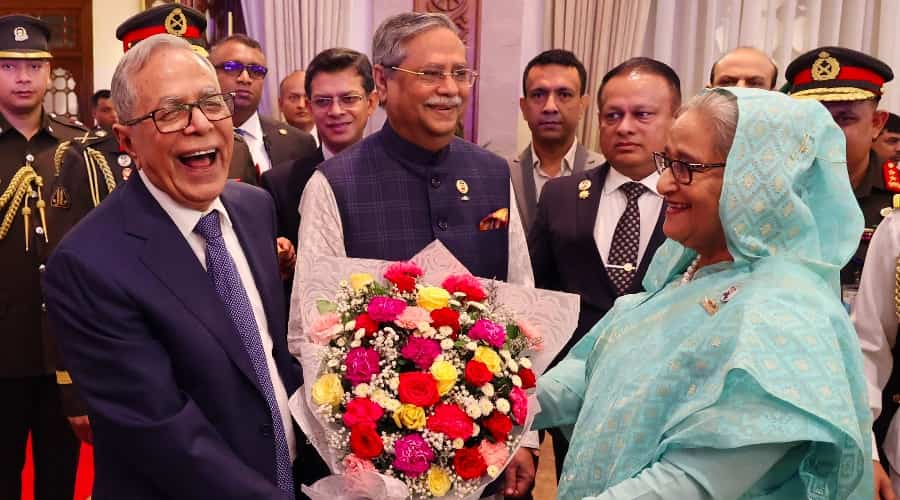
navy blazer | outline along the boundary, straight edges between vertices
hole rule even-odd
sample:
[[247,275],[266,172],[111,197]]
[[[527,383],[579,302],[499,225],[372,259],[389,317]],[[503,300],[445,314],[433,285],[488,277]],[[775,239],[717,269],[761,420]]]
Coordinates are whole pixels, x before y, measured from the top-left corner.
[[[147,190],[140,176],[134,175],[68,233],[48,263],[44,283],[50,318],[71,374],[88,407],[95,443],[94,499],[227,498],[285,499],[289,497],[276,486],[275,448],[270,413],[249,358],[207,273],[174,223]],[[261,296],[274,346],[273,355],[289,396],[301,383],[286,344],[286,320],[274,242],[276,222],[272,200],[263,189],[228,181],[221,197],[248,261]]]

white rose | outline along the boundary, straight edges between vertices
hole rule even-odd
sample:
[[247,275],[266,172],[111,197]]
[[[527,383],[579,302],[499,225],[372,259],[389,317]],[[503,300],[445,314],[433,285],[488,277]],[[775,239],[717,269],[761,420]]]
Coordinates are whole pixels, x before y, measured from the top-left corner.
[[369,385],[365,383],[361,383],[355,387],[353,391],[356,396],[361,397],[367,397],[370,393],[371,389]]
[[343,347],[346,346],[346,340],[343,338],[339,338],[336,343],[339,347]]
[[399,385],[399,377],[392,377],[392,378],[388,380],[388,386],[389,386],[391,390],[395,391],[398,389]]
[[452,445],[454,449],[461,449],[463,448],[465,443],[463,439],[459,438],[457,438],[453,440]]
[[507,362],[507,366],[510,371],[514,373],[518,372],[519,368],[519,366],[517,362],[511,359]]
[[466,407],[466,412],[468,416],[474,419],[479,419],[482,415],[480,406],[476,403],[472,403]]
[[521,366],[527,369],[531,369],[532,368],[532,364],[530,360],[531,359],[525,358],[524,357],[519,360],[520,367]]
[[454,343],[452,339],[446,338],[441,341],[440,345],[441,349],[447,351],[452,349],[454,345]]
[[449,326],[440,326],[438,330],[441,335],[445,337],[449,337],[451,336],[453,332],[453,328]]
[[360,340],[355,340],[350,343],[351,348],[356,348],[361,346],[361,344]]
[[349,322],[345,324],[344,329],[349,332],[355,330],[355,326],[356,322],[355,320],[350,320]]
[[505,414],[509,413],[510,409],[510,405],[508,401],[503,398],[501,398],[497,400],[496,405],[497,410],[502,413]]
[[487,468],[487,474],[492,478],[497,478],[500,472],[499,468],[495,465],[492,465]]
[[361,340],[365,335],[365,329],[361,328],[355,332],[354,337],[355,340]]
[[508,360],[512,360],[510,352],[506,349],[503,349],[499,351],[500,356]]
[[486,396],[491,397],[494,395],[494,388],[492,384],[488,383],[484,385],[481,388],[482,393]]
[[513,375],[510,377],[514,386],[518,387],[522,387],[522,382],[521,378],[517,375]]
[[474,351],[477,349],[477,343],[473,341],[469,341],[471,342],[466,343],[465,347],[469,350]]
[[487,397],[481,399],[479,402],[480,407],[483,415],[488,415],[492,412],[493,408],[493,404]]

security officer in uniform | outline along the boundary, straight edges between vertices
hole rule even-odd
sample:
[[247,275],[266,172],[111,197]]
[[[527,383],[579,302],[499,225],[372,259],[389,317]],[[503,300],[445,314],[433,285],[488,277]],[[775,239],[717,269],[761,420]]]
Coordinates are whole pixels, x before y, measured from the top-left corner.
[[[877,225],[892,212],[892,199],[894,194],[900,191],[900,182],[890,182],[897,174],[888,168],[884,168],[872,148],[888,117],[888,113],[877,109],[885,83],[893,79],[893,72],[887,64],[864,53],[840,47],[820,47],[798,57],[786,68],[786,79],[790,86],[788,93],[794,97],[819,100],[831,113],[835,121],[843,130],[846,138],[848,175],[864,217],[866,226],[856,254],[841,272],[842,298],[850,310],[859,285],[868,246]],[[886,499],[894,498],[886,471],[876,463],[874,468],[876,497]],[[881,443],[884,437],[879,430],[887,429],[880,421],[889,422],[894,413],[886,409],[874,425],[877,443]],[[879,462],[877,453],[872,459]]]
[[0,281],[0,336],[4,345],[0,351],[0,401],[4,402],[0,416],[0,499],[19,499],[21,494],[21,475],[25,459],[26,441],[30,431],[35,468],[35,499],[72,499],[80,445],[63,414],[55,377],[55,345],[45,329],[40,279],[48,252],[69,227],[61,209],[53,206],[49,187],[56,183],[54,157],[60,144],[83,135],[86,131],[67,120],[44,112],[42,104],[50,77],[49,26],[39,19],[22,15],[0,16],[0,194],[0,259],[3,263]]

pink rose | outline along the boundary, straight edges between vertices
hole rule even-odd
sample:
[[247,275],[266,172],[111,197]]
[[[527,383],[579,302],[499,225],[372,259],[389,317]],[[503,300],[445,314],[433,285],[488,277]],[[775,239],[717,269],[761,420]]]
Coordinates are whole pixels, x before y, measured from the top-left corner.
[[393,463],[394,468],[402,472],[407,476],[412,477],[418,477],[429,469],[431,463],[434,459],[434,453],[429,444],[422,438],[420,434],[416,433],[406,435],[395,442],[394,446],[395,456]]
[[527,416],[528,406],[528,402],[526,392],[518,387],[513,387],[509,394],[509,398],[513,417],[518,425],[524,425]]
[[345,377],[353,386],[363,383],[368,383],[374,374],[378,373],[380,369],[379,366],[380,357],[377,351],[373,349],[359,347],[350,350],[347,355],[344,362],[347,368]]
[[421,370],[428,370],[431,366],[437,356],[441,354],[441,350],[440,343],[436,340],[417,337],[409,337],[406,344],[401,348],[400,353],[403,357],[410,360]]
[[504,327],[492,321],[484,319],[479,319],[468,332],[468,336],[474,340],[482,340],[496,348],[502,348],[506,339],[506,332]]
[[405,308],[403,311],[395,321],[396,324],[402,328],[411,330],[416,328],[420,323],[424,322],[430,324],[432,320],[430,313],[426,309],[415,306]]
[[375,471],[374,465],[371,461],[362,459],[358,457],[355,454],[351,453],[346,455],[342,461],[344,468],[344,472],[347,474],[352,474],[367,471]]
[[367,398],[355,398],[347,404],[342,418],[345,425],[350,428],[359,423],[376,423],[384,414],[383,409],[377,404]]
[[340,323],[340,317],[335,313],[331,313],[318,317],[313,323],[310,328],[309,338],[313,343],[321,345],[327,345],[334,335],[334,327]]
[[392,322],[400,315],[407,306],[406,301],[383,296],[378,296],[371,299],[367,307],[367,313],[373,320],[379,323],[386,322]]
[[528,339],[528,343],[530,348],[535,351],[539,351],[543,349],[543,340],[541,336],[535,328],[535,327],[525,320],[519,320],[516,322],[519,330],[526,339]]
[[477,448],[485,461],[488,467],[493,466],[502,469],[509,457],[509,451],[505,442],[492,443],[489,439],[483,439]]

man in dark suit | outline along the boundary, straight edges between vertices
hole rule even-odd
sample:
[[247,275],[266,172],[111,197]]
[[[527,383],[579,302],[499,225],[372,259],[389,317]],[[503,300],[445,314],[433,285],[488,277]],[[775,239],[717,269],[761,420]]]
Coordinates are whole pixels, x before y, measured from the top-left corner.
[[210,50],[209,58],[217,70],[218,79],[223,91],[235,93],[235,112],[233,120],[236,131],[247,142],[259,175],[279,164],[313,155],[316,149],[315,141],[310,135],[283,122],[259,115],[258,108],[262,93],[263,83],[267,73],[266,59],[259,42],[242,34],[235,34],[215,43]]
[[310,63],[307,69],[306,92],[313,119],[321,137],[321,146],[314,155],[278,165],[262,175],[261,185],[269,191],[275,201],[279,224],[279,236],[289,238],[296,248],[299,223],[299,203],[303,189],[319,163],[334,156],[361,139],[369,118],[377,107],[377,94],[374,89],[371,64],[366,55],[351,49],[341,48],[331,48],[319,53]]
[[540,53],[528,63],[523,73],[523,95],[520,99],[520,108],[532,134],[531,144],[523,150],[518,157],[510,160],[510,174],[524,228],[527,234],[531,227],[535,217],[537,202],[543,187],[548,180],[581,172],[587,169],[599,166],[603,160],[602,156],[585,148],[577,140],[576,129],[588,105],[587,84],[587,73],[583,65],[572,52],[560,49],[553,49]]
[[276,225],[271,199],[263,190],[226,180],[233,147],[231,95],[221,93],[213,67],[183,40],[166,34],[150,37],[127,53],[115,71],[112,92],[121,121],[113,130],[140,170],[96,208],[58,246],[43,275],[50,317],[73,380],[87,404],[95,445],[94,498],[166,498],[295,498],[294,471],[306,473],[314,468],[308,451],[298,451],[297,436],[302,436],[292,422],[286,402],[301,382],[286,345],[286,321],[273,239]]
[[[664,149],[667,134],[681,101],[679,78],[668,65],[648,58],[635,58],[622,63],[605,75],[598,91],[600,145],[607,162],[598,168],[548,182],[541,195],[534,226],[528,236],[536,287],[575,293],[581,295],[581,310],[577,329],[554,361],[559,361],[610,308],[618,296],[643,290],[641,281],[655,251],[665,238],[661,230],[665,204],[655,188],[658,178],[651,153]],[[551,429],[558,475],[568,446],[565,437],[556,429]]]

